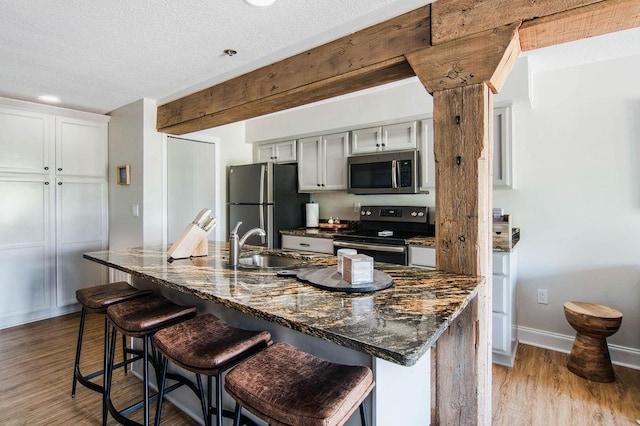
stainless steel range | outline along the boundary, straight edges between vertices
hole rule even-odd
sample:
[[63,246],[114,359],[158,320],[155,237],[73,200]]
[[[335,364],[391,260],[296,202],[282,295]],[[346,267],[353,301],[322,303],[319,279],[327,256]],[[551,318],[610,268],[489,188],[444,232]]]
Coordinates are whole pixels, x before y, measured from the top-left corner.
[[363,206],[361,210],[361,230],[350,234],[334,235],[334,254],[340,248],[352,248],[363,254],[371,256],[377,261],[404,265],[408,265],[408,240],[412,237],[433,235],[433,227],[428,224],[428,207],[404,206]]

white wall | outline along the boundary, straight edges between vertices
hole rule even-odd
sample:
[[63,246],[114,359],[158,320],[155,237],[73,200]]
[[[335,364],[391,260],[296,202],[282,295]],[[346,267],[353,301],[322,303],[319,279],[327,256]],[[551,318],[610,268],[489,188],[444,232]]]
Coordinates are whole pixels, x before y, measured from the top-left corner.
[[[634,349],[637,357],[640,346],[640,305],[640,85],[635,83],[640,65],[640,55],[538,74],[532,81],[526,57],[521,57],[500,94],[495,97],[495,104],[513,103],[516,190],[494,190],[494,205],[511,214],[515,225],[522,229],[522,239],[519,245],[518,325],[543,333],[556,333],[571,337],[575,334],[564,318],[562,304],[572,299],[606,304],[622,310],[625,316],[620,331],[610,339],[611,343]],[[246,138],[251,141],[283,139],[292,136],[430,113],[432,109],[431,98],[417,82],[412,80],[371,93],[348,96],[247,121]],[[358,218],[352,204],[402,204],[435,206],[435,195],[358,196],[335,192],[313,195],[313,200],[320,202],[320,217],[338,216],[348,219]],[[539,305],[536,301],[537,288],[549,290],[549,305]],[[535,99],[535,108],[531,108],[530,99]]]
[[[109,245],[114,249],[147,245],[161,244],[163,240],[163,171],[162,151],[163,147],[161,134],[155,131],[156,103],[147,99],[141,99],[110,112],[111,120],[109,130],[109,165],[110,169],[109,192]],[[115,167],[126,164],[131,165],[131,185],[116,185]],[[132,213],[132,205],[139,205],[139,216],[135,217]]]
[[[562,305],[564,301],[577,300],[606,304],[621,310],[625,316],[619,332],[609,339],[610,343],[638,349],[640,345],[640,201],[640,85],[635,83],[640,65],[640,55],[537,74],[534,80],[536,105],[534,109],[520,109],[516,115],[516,158],[517,190],[494,192],[494,205],[503,207],[511,213],[522,230],[522,240],[519,246],[518,325],[567,335],[575,334],[564,318]],[[536,304],[536,289],[548,289],[549,305]]]

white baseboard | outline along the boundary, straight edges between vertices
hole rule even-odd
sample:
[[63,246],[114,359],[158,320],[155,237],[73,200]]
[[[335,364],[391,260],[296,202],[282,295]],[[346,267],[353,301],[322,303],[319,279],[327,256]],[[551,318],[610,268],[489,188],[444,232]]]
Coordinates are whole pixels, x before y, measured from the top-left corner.
[[[571,336],[520,326],[518,326],[518,339],[520,343],[526,344],[551,350],[564,353],[570,353],[575,336]],[[613,364],[640,370],[640,350],[621,346],[613,344],[608,344],[610,354]]]
[[80,311],[82,307],[78,304],[73,304],[57,308],[50,308],[17,314],[9,315],[0,318],[0,330],[7,328],[25,324],[42,320],[56,317],[74,312]]

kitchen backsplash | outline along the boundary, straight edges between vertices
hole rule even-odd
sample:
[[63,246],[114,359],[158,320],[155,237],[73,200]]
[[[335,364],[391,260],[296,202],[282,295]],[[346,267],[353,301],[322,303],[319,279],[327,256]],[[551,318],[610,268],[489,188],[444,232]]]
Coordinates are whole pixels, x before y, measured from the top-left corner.
[[[356,195],[343,192],[334,191],[323,193],[311,193],[311,200],[319,204],[319,214],[320,218],[325,220],[330,217],[348,220],[360,220],[360,211],[359,206],[372,205],[392,205],[425,206],[430,207],[430,212],[435,210],[435,194],[429,194],[382,195]],[[435,219],[430,217],[430,223]]]

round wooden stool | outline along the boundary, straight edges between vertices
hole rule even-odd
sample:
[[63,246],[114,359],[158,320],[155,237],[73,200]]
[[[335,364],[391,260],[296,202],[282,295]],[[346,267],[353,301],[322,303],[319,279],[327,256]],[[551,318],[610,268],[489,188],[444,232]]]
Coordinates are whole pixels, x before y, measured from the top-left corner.
[[569,323],[577,332],[567,366],[570,371],[579,376],[589,380],[600,382],[615,382],[615,376],[611,361],[606,339],[617,331],[621,324],[623,314],[617,310],[606,306],[583,302],[565,302],[564,307],[565,317]]
[[[82,349],[83,335],[87,311],[104,315],[109,306],[151,294],[153,292],[146,290],[139,290],[133,287],[126,282],[115,282],[107,284],[83,288],[76,291],[76,299],[82,306],[75,358],[72,389],[71,396],[75,396],[77,381],[86,387],[100,393],[104,393],[104,387],[89,380],[98,376],[103,375],[106,368],[106,363],[108,336],[108,328],[106,314],[104,320],[103,369],[84,376],[80,370],[80,360]],[[127,355],[132,353],[137,355],[137,351],[131,350],[126,347],[126,341],[124,335],[122,344],[123,354],[123,362],[113,367],[116,368],[123,366],[126,375],[128,364],[136,360],[136,358],[131,358],[127,361]]]
[[283,342],[279,342],[241,363],[229,372],[225,379],[225,391],[236,400],[235,418],[234,425],[239,426],[241,409],[245,408],[258,417],[272,425],[315,425],[334,426],[343,425],[359,407],[362,425],[367,426],[364,400],[374,387],[373,375],[369,368],[362,366],[349,366],[326,361],[309,354]]
[[[161,355],[162,367],[155,424],[160,424],[162,406],[166,385],[167,371],[168,361],[195,374],[197,384],[190,387],[200,400],[205,426],[213,425],[212,416],[216,415],[216,426],[222,426],[222,416],[232,417],[234,413],[222,409],[222,374],[246,358],[271,344],[271,334],[266,331],[254,331],[235,328],[211,314],[205,314],[163,329],[155,334],[154,339],[156,348]],[[216,377],[215,406],[213,404],[212,377]],[[201,374],[207,376],[207,394],[203,390]],[[255,424],[249,422],[245,418],[245,424]]]
[[[156,353],[152,338],[155,333],[163,328],[194,317],[197,311],[195,307],[186,307],[175,304],[161,295],[152,295],[113,305],[107,309],[107,316],[111,326],[111,336],[109,340],[109,352],[108,356],[104,396],[104,402],[108,411],[118,423],[126,425],[134,425],[139,424],[126,417],[127,414],[139,408],[144,408],[144,426],[149,426],[149,402],[156,398],[157,393],[152,399],[149,395],[149,377],[148,362],[152,363],[155,373],[159,373]],[[143,383],[143,399],[139,402],[121,410],[116,409],[111,399],[111,391],[114,363],[115,340],[116,330],[127,336],[134,337],[142,339]],[[103,425],[107,420],[107,412],[103,412]]]

